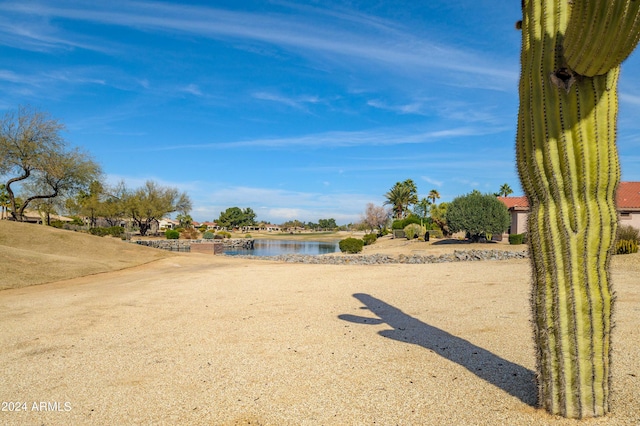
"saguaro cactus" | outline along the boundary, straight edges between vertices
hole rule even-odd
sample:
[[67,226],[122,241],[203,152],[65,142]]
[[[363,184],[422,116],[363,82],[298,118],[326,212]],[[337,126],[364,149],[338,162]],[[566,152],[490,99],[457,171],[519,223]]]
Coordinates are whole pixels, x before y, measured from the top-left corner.
[[574,418],[593,417],[606,414],[609,410],[611,366],[611,338],[613,294],[608,270],[617,224],[614,195],[619,179],[619,165],[615,141],[617,113],[617,85],[620,64],[635,47],[640,35],[640,0],[523,0],[521,71],[517,143],[517,163],[521,182],[530,203],[529,240],[533,271],[532,308],[537,357],[538,403],[551,413]]

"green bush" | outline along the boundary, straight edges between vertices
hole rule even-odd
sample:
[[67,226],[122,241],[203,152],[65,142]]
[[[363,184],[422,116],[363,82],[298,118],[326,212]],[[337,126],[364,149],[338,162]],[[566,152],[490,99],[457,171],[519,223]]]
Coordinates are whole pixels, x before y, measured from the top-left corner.
[[215,234],[215,238],[218,239],[231,238],[231,234],[229,232],[225,231],[220,231]]
[[339,247],[341,252],[350,253],[358,253],[362,251],[364,245],[364,241],[360,239],[350,237],[345,239],[344,239],[339,242]]
[[617,240],[621,241],[623,240],[634,241],[638,242],[640,239],[640,231],[637,229],[629,225],[623,225],[618,227],[617,232]]
[[423,224],[423,220],[420,218],[416,216],[409,216],[403,220],[403,229],[407,227],[408,225],[413,224],[417,224],[421,225]]
[[638,252],[638,240],[618,240],[616,243],[616,254],[630,254]]
[[402,230],[404,227],[403,222],[405,221],[401,220],[394,220],[392,223],[392,230]]
[[373,233],[369,233],[371,234],[366,234],[362,239],[364,243],[365,246],[368,245],[374,244],[375,243],[377,239],[377,235]]
[[114,226],[112,227],[100,227],[90,228],[89,231],[90,234],[98,236],[103,236],[110,235],[116,237],[121,237],[124,233],[124,228],[120,226]]
[[423,220],[416,216],[410,216],[404,219],[393,220],[392,225],[392,230],[397,230],[395,229],[401,230],[407,227],[408,225],[413,224],[422,224]]
[[423,238],[426,233],[426,229],[418,223],[412,223],[406,226],[405,225],[404,231],[406,238],[410,240],[416,238]]
[[214,233],[210,232],[211,231],[207,231],[203,233],[203,239],[213,239],[214,237]]
[[180,235],[180,232],[177,230],[172,230],[170,229],[165,232],[166,239],[179,239]]
[[467,233],[473,242],[479,241],[488,234],[496,234],[503,233],[508,227],[511,221],[509,213],[505,205],[492,194],[483,194],[476,190],[464,196],[457,197],[448,205],[445,216],[446,222],[449,228],[452,233],[463,231]]
[[385,236],[389,234],[390,232],[386,227],[384,228],[383,229],[379,231],[379,236]]
[[245,238],[249,239],[252,238],[251,234],[247,234],[246,233]]
[[431,238],[443,238],[443,233],[441,229],[432,229],[428,230],[429,233]]
[[523,244],[525,235],[523,234],[510,234],[509,237],[509,243],[512,245],[518,245]]
[[71,216],[72,220],[70,223],[70,225],[83,226],[86,224],[84,222],[80,217],[76,216]]

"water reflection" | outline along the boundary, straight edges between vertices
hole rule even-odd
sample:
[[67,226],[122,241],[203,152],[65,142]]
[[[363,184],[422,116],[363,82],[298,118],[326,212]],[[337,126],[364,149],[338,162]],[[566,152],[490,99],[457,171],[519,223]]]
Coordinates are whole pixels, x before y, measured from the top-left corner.
[[292,254],[315,255],[331,253],[339,251],[338,242],[297,241],[289,240],[263,240],[257,239],[254,243],[254,249],[235,249],[225,250],[224,253],[228,255],[243,255],[266,256],[274,256],[286,254]]

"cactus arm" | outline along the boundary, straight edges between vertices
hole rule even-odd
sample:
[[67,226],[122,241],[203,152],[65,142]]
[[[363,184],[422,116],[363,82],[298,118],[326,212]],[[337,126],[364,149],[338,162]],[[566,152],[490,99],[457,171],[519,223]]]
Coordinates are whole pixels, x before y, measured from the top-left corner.
[[570,18],[563,43],[565,56],[569,68],[578,74],[590,77],[607,73],[611,69],[621,64],[635,48],[640,38],[640,0],[574,0],[570,6]]
[[[551,413],[576,418],[600,416],[609,412],[612,311],[614,298],[609,275],[609,265],[617,224],[615,193],[620,174],[616,144],[618,62],[607,70],[597,59],[606,51],[611,53],[604,62],[626,57],[639,37],[640,29],[630,17],[639,0],[613,0],[617,4],[609,7],[611,0],[525,0],[523,4],[521,72],[516,157],[521,182],[530,203],[529,238],[533,274],[532,307],[537,359],[538,403]],[[577,62],[566,58],[567,41],[575,43],[576,36],[586,41],[599,40],[593,52],[588,46],[578,49]],[[600,70],[593,76],[586,76],[580,65]],[[619,46],[615,40],[622,33],[629,40],[626,46]],[[616,20],[623,5],[627,18]]]

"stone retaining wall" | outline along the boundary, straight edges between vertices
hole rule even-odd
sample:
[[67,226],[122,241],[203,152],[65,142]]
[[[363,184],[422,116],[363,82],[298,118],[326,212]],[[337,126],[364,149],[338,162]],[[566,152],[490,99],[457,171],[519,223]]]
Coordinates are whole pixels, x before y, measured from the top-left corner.
[[141,245],[170,251],[191,252],[193,247],[193,252],[212,253],[218,254],[223,252],[223,250],[231,248],[244,249],[254,249],[254,239],[223,239],[219,240],[213,239],[185,240],[175,240],[138,240],[134,243]]
[[395,257],[383,254],[361,255],[346,255],[342,256],[328,255],[306,255],[292,254],[273,256],[233,256],[239,257],[263,260],[272,260],[294,263],[319,264],[334,264],[367,265],[399,263],[406,264],[418,264],[452,262],[467,261],[498,260],[521,259],[530,257],[527,251],[518,252],[514,251],[486,250],[479,250],[457,251],[457,250],[452,253],[437,256],[433,255],[406,255],[402,254]]

